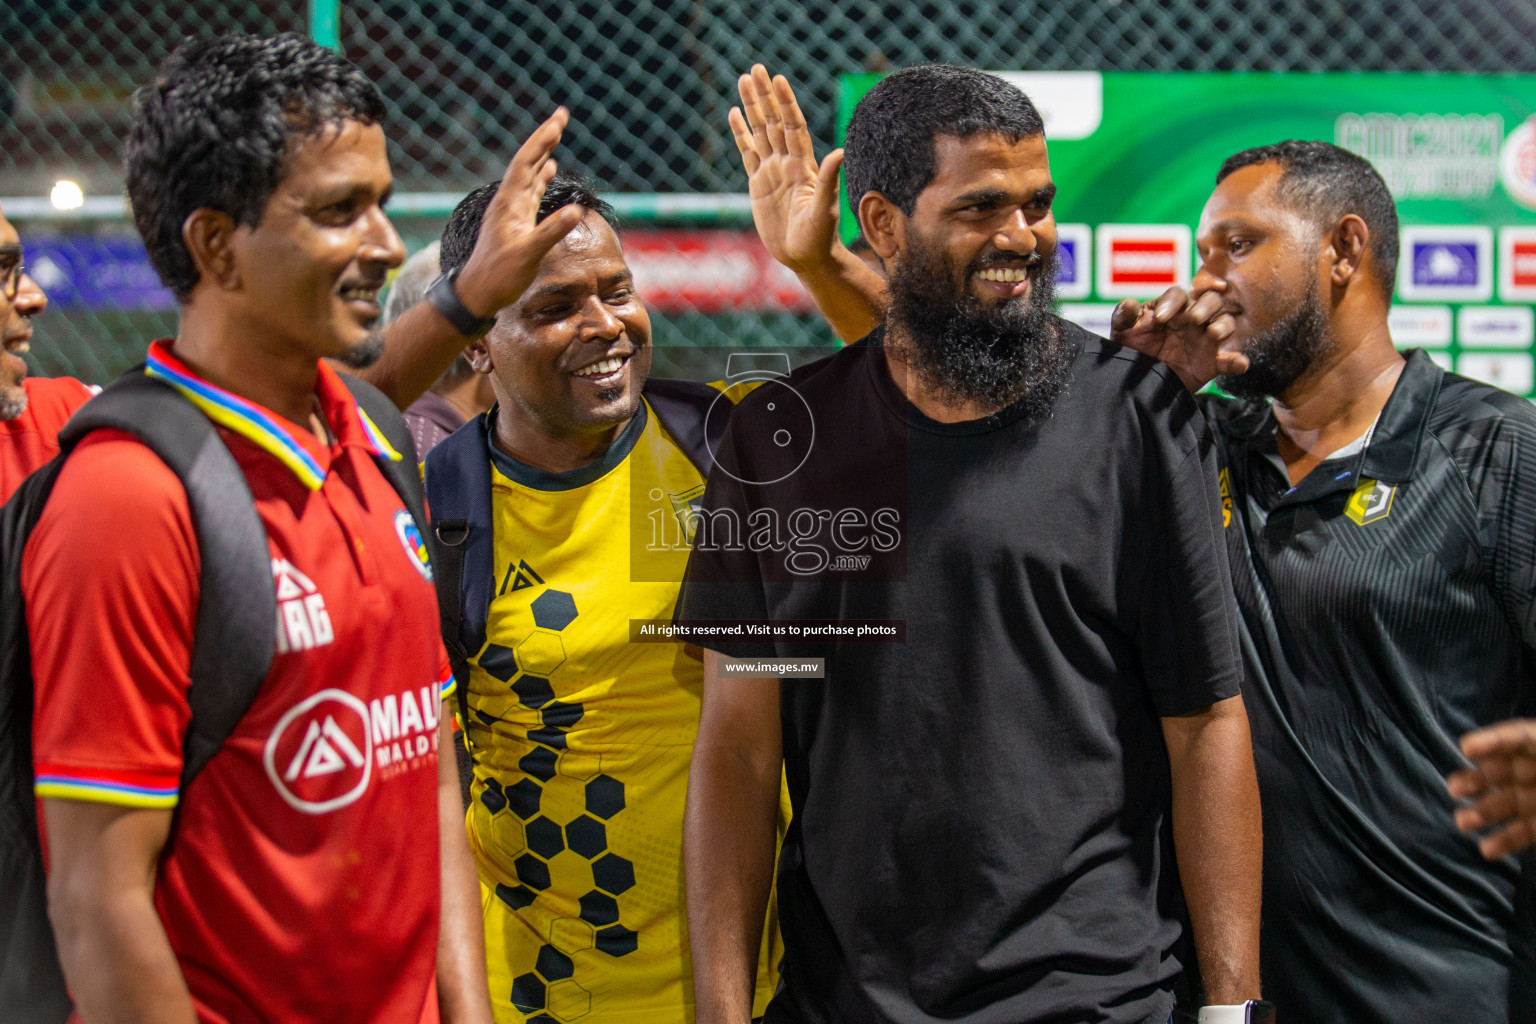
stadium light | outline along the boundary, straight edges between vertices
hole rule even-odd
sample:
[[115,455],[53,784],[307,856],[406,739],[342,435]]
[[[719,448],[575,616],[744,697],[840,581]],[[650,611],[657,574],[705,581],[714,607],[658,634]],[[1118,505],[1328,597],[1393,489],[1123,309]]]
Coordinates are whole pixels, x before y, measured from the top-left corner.
[[83,190],[77,182],[67,179],[59,179],[54,185],[50,194],[50,201],[54,208],[61,210],[70,210],[77,209],[83,206],[85,201]]

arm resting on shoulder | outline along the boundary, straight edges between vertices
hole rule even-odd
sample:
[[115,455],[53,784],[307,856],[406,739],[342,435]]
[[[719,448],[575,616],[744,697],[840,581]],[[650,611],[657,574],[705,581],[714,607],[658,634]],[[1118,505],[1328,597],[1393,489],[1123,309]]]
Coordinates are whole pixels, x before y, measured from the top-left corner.
[[173,819],[171,810],[132,808],[93,802],[48,798],[42,801],[49,854],[48,905],[62,967],[83,1024],[197,1024],[187,985],[154,906],[153,896],[159,856]]
[[440,1016],[444,1024],[491,1024],[483,935],[482,915],[476,868],[467,842],[465,818],[451,728],[453,708],[445,701],[439,725],[438,767],[438,793],[441,882],[441,911],[437,974]]
[[1209,1004],[1234,1004],[1260,997],[1259,952],[1262,852],[1262,821],[1247,717],[1241,697],[1234,695],[1193,714],[1161,719],[1172,779],[1172,823],[1176,854]]
[[698,1024],[747,1024],[751,1017],[759,950],[773,874],[782,770],[782,738],[779,707],[779,682],[776,678],[720,677],[720,655],[711,651],[705,653],[705,686],[700,728],[691,763],[684,829],[684,872]]

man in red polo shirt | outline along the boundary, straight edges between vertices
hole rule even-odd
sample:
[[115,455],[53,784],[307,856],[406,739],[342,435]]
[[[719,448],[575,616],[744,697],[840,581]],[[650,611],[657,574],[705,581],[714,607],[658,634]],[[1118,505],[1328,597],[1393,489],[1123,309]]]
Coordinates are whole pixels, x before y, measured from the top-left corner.
[[[439,702],[452,687],[419,529],[374,461],[398,457],[323,359],[363,366],[379,352],[377,292],[404,249],[381,208],[391,189],[378,94],[351,64],[299,37],[231,37],[183,44],[138,95],[127,145],[128,193],[152,263],[182,304],[178,337],[152,345],[145,372],[175,387],[211,419],[246,476],[267,535],[278,608],[272,669],[248,713],[185,792],[179,786],[201,558],[184,489],[168,468],[128,434],[92,433],[66,462],[25,554],[22,575],[36,684],[34,760],[49,868],[49,902],[62,964],[81,1020],[168,1022],[355,1021],[420,1024],[441,1019],[489,1024],[475,882],[453,761],[436,756],[448,722]],[[503,235],[503,256],[525,242],[531,268],[562,231],[532,222]],[[541,157],[508,174],[514,191],[538,195],[546,178]]]
[[94,393],[94,389],[73,378],[30,378],[21,355],[28,350],[32,334],[31,319],[46,309],[47,299],[40,287],[24,273],[19,235],[0,209],[0,503],[5,501],[26,476],[58,453],[57,433],[69,416]]

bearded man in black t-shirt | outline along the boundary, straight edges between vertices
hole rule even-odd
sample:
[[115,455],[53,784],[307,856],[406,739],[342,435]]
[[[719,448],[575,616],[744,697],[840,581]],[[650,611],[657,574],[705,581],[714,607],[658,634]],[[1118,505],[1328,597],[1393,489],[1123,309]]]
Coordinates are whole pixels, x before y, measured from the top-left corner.
[[[744,641],[702,636],[709,668],[689,790],[685,868],[698,1021],[745,1024],[770,877],[781,766],[795,812],[778,864],[784,981],[765,1018],[768,1022],[1093,1021],[1158,1024],[1170,1018],[1188,961],[1187,919],[1209,1003],[1257,999],[1260,824],[1211,433],[1173,371],[1074,327],[1049,312],[1055,237],[1052,184],[1041,120],[1025,95],[992,75],[932,65],[888,76],[858,106],[847,131],[847,188],[864,234],[890,274],[886,326],[836,355],[757,388],[734,412],[699,512],[678,626],[743,627]],[[838,155],[817,167],[787,85],[755,68],[733,120],[760,218],[792,192],[823,207]],[[724,655],[825,657],[825,678],[750,678],[729,674]],[[815,626],[874,624],[901,629],[902,642],[860,642],[854,634],[805,639]],[[836,252],[828,265],[797,267],[820,301],[827,279],[863,272]]]

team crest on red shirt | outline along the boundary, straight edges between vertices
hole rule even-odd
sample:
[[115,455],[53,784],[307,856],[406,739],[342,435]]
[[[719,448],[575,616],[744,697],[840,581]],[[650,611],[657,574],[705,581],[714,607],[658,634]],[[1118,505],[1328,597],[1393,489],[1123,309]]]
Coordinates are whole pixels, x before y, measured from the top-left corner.
[[394,515],[394,524],[396,532],[411,562],[428,582],[432,582],[433,576],[424,539],[409,510],[401,509]]
[[279,720],[266,743],[263,762],[268,776],[284,800],[295,809],[308,814],[324,814],[355,802],[366,792],[372,775],[373,749],[368,707],[359,697],[333,687],[318,692],[293,707]]

